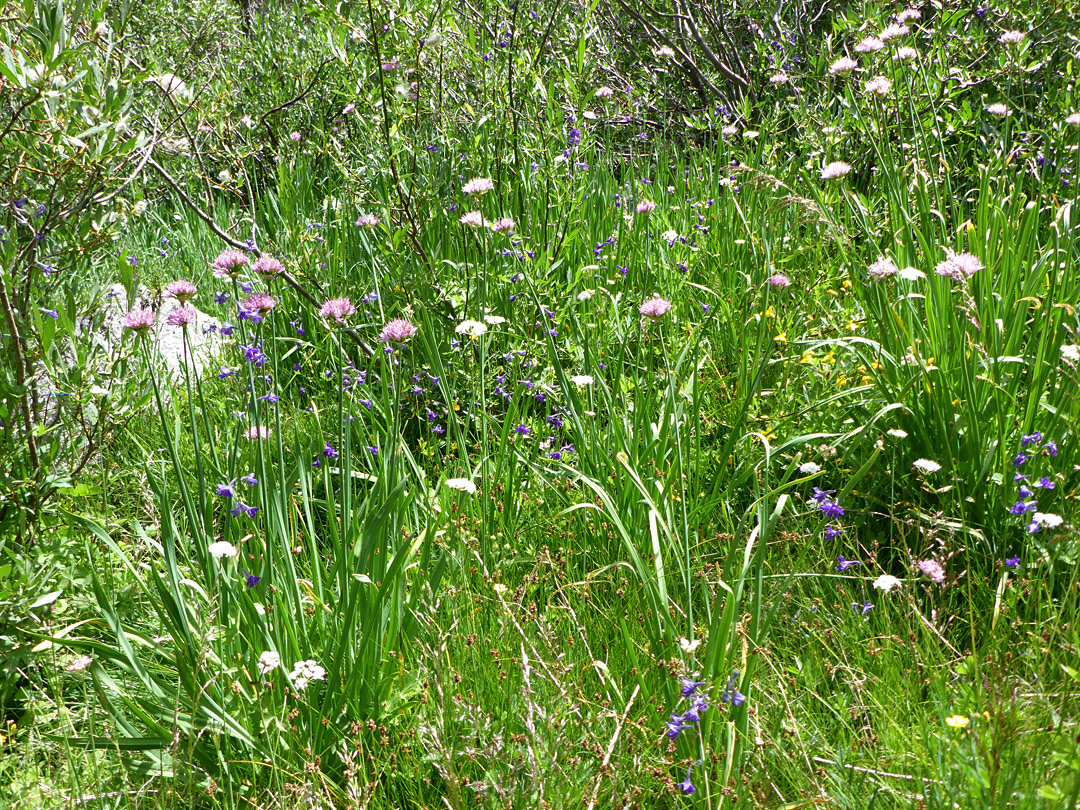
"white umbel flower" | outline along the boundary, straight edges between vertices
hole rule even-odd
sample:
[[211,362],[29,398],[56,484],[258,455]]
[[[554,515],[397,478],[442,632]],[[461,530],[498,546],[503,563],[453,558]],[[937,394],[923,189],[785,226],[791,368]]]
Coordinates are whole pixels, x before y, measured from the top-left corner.
[[921,458],[913,462],[913,467],[919,472],[925,474],[931,474],[941,470],[941,465],[935,461],[929,459]]
[[264,651],[260,656],[258,660],[258,669],[260,674],[264,676],[276,669],[280,666],[280,654],[274,651]]
[[445,481],[446,486],[452,489],[470,494],[475,494],[477,490],[476,484],[468,478],[452,478]]
[[297,661],[288,677],[297,691],[303,691],[311,681],[320,680],[325,680],[326,674],[326,670],[314,660]]
[[217,559],[226,558],[234,558],[238,556],[238,550],[232,543],[225,541],[218,541],[209,545],[208,549],[212,556]]
[[903,585],[902,581],[894,576],[886,574],[881,574],[873,583],[873,587],[886,593],[899,588]]

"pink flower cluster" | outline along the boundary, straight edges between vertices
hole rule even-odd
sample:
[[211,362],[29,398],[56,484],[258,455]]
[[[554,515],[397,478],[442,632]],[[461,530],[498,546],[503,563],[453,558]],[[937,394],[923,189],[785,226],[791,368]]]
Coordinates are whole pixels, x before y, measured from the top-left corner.
[[166,323],[171,326],[184,327],[196,320],[196,310],[192,307],[184,305],[174,309],[166,316]]
[[211,265],[215,277],[235,279],[243,267],[247,265],[248,261],[248,257],[239,251],[235,250],[225,250],[215,258]]
[[971,277],[984,268],[982,262],[973,254],[965,252],[957,253],[945,247],[946,259],[935,265],[935,271],[938,275],[951,278],[955,281],[964,281]]
[[156,325],[156,313],[150,309],[136,309],[128,312],[123,319],[123,324],[124,328],[129,329],[140,335],[145,334]]
[[339,297],[325,302],[320,309],[319,316],[325,319],[340,324],[344,323],[357,310],[348,297]]
[[416,334],[417,328],[407,320],[399,318],[390,321],[384,326],[379,335],[379,341],[385,343],[402,343]]
[[284,271],[284,265],[278,260],[269,256],[262,256],[257,259],[253,265],[253,270],[265,279],[269,280],[275,277]]
[[657,296],[643,303],[639,307],[639,311],[642,316],[650,318],[654,322],[658,322],[671,309],[672,305],[669,301],[661,297]]
[[256,312],[261,315],[264,315],[271,311],[277,304],[277,300],[273,297],[264,293],[253,293],[241,305],[242,308],[250,312]]
[[166,298],[174,298],[183,305],[196,296],[197,290],[196,286],[191,282],[187,280],[177,280],[169,283],[165,288],[164,293]]

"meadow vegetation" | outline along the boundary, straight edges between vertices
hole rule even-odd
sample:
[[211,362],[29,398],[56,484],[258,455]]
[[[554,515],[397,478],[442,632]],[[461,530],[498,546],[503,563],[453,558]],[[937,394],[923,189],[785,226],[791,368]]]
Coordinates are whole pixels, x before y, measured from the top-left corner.
[[1080,794],[1080,538],[1074,521],[1080,459],[1080,254],[1074,212],[1080,168],[1076,12],[1069,3],[833,2],[534,0],[316,2],[273,0],[6,0],[0,13],[0,805],[21,808],[452,808],[1076,808]]

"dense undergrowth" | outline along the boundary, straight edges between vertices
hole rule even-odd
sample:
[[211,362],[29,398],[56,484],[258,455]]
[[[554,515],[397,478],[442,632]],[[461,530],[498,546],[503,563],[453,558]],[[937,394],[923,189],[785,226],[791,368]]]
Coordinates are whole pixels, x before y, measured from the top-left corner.
[[1068,10],[1033,3],[998,9],[943,5],[730,8],[727,50],[663,32],[708,10],[599,3],[281,5],[26,3],[3,6],[3,329],[0,579],[3,729],[0,796],[14,807],[912,807],[1073,808],[1079,796],[1076,494],[1080,291],[1074,217],[1080,131]]

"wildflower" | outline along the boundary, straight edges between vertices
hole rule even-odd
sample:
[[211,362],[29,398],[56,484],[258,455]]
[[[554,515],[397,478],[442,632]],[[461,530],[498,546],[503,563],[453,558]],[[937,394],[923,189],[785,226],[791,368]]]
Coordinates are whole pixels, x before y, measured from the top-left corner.
[[647,199],[643,199],[636,205],[636,212],[639,214],[649,214],[657,208],[655,203]]
[[520,424],[515,430],[520,436],[525,437],[530,436],[531,430],[526,424]]
[[975,255],[965,252],[957,253],[948,248],[945,248],[946,259],[938,263],[935,267],[935,271],[938,275],[951,278],[955,281],[962,281],[974,275],[985,267]]
[[459,220],[461,224],[476,228],[485,226],[486,221],[481,212],[477,211],[470,211],[463,215]]
[[1080,113],[1073,113],[1065,118],[1065,123],[1073,127],[1080,127]]
[[455,490],[465,492],[471,495],[476,493],[477,489],[476,484],[468,478],[452,478],[445,481],[446,486]]
[[659,58],[674,58],[675,53],[671,47],[667,46],[662,46],[656,50],[655,55]]
[[185,304],[190,300],[195,297],[197,290],[196,286],[191,282],[187,280],[177,280],[171,282],[165,287],[164,292],[165,298],[175,298],[181,305]]
[[789,78],[785,72],[781,71],[769,77],[770,83],[776,86],[789,82]]
[[808,461],[799,466],[799,470],[800,474],[807,475],[815,474],[821,471],[821,467],[814,462]]
[[486,333],[487,327],[484,323],[473,320],[463,320],[455,329],[455,333],[467,335],[473,338],[477,338]]
[[913,463],[913,467],[919,472],[925,474],[931,474],[940,470],[942,465],[930,459],[920,458]]
[[986,107],[986,112],[991,115],[997,117],[1005,117],[1009,115],[1009,109],[1004,103],[995,103]]
[[886,593],[888,593],[895,589],[902,587],[903,582],[894,576],[886,574],[881,574],[873,583],[873,587]]
[[366,449],[371,453],[373,457],[377,457],[378,453],[378,446],[367,446]]
[[819,504],[823,501],[828,499],[828,496],[835,494],[836,490],[823,490],[815,486],[812,493],[811,498],[814,501]]
[[263,293],[253,293],[240,305],[243,310],[250,312],[256,312],[260,315],[264,315],[270,312],[278,303],[274,297]]
[[1018,568],[1020,564],[1020,559],[1018,555],[1013,557],[1007,558],[1004,560],[1004,564],[1009,567],[1014,568]]
[[92,656],[88,655],[83,655],[76,658],[66,666],[66,671],[71,672],[79,672],[85,670],[92,664],[93,660]]
[[725,703],[730,703],[733,707],[737,707],[743,704],[747,698],[736,689],[739,675],[739,670],[733,670],[732,674],[728,676],[724,691],[722,692],[721,701]]
[[185,306],[181,306],[170,311],[166,318],[166,323],[171,326],[184,327],[196,319],[196,311],[193,307]]
[[879,76],[865,83],[865,92],[883,97],[888,95],[891,89],[891,81],[883,76]]
[[234,545],[226,541],[217,541],[208,547],[210,554],[215,558],[219,559],[227,557],[234,558],[238,556],[238,551]]
[[396,343],[400,344],[413,336],[417,333],[417,328],[407,320],[398,318],[390,321],[384,326],[379,335],[379,341],[385,343]]
[[898,37],[903,36],[909,33],[909,28],[901,23],[893,23],[882,30],[878,37],[883,42],[887,42]]
[[251,426],[244,431],[244,437],[250,440],[260,440],[267,439],[269,435],[269,429],[265,426]]
[[58,311],[55,309],[38,308],[38,311],[45,315],[47,315],[55,321],[59,320],[58,319]]
[[870,279],[878,281],[888,277],[895,276],[899,272],[897,267],[891,259],[883,257],[879,257],[877,261],[870,265],[867,269],[867,273]]
[[219,484],[217,487],[216,493],[220,498],[232,499],[235,495],[236,478],[227,483]]
[[775,287],[788,287],[791,283],[787,276],[779,273],[775,273],[769,277],[768,282],[769,285]]
[[926,274],[914,267],[907,267],[900,270],[898,274],[900,278],[909,281],[918,281],[926,278]]
[[1040,443],[1043,438],[1042,434],[1038,431],[1031,434],[1021,434],[1021,447],[1025,448],[1031,445]]
[[311,681],[321,680],[325,680],[326,670],[314,660],[304,660],[296,663],[288,677],[294,688],[298,691],[303,691]]
[[1048,453],[1052,457],[1057,457],[1058,453],[1058,448],[1057,443],[1051,440],[1047,442],[1044,446]]
[[290,140],[294,142],[299,142],[303,136],[297,131],[292,131],[289,136]]
[[825,537],[830,540],[834,539],[844,532],[843,527],[838,528],[833,526],[832,523],[827,523],[824,530]]
[[904,23],[911,21],[917,21],[921,19],[921,12],[919,9],[909,8],[899,12],[896,16],[897,22]]
[[1032,457],[1022,451],[1016,455],[1012,461],[1012,465],[1015,467],[1020,467]]
[[843,516],[844,512],[843,508],[836,502],[826,498],[819,502],[819,511],[824,515],[831,520],[835,520]]
[[1010,507],[1009,512],[1015,515],[1022,515],[1037,508],[1037,504],[1035,501],[1027,502],[1023,500],[1019,500]]
[[691,781],[691,768],[688,768],[687,774],[685,779],[677,785],[683,794],[688,795],[694,794],[697,790]]
[[639,307],[639,311],[642,316],[650,318],[654,322],[660,321],[663,317],[671,308],[671,303],[662,297],[657,296],[642,303]]
[[321,307],[319,311],[319,316],[329,321],[339,324],[345,323],[348,318],[355,313],[356,309],[348,297],[341,297],[328,300]]
[[1010,30],[1001,34],[998,39],[999,43],[1009,45],[1018,45],[1025,39],[1025,34],[1022,32],[1014,30]]
[[379,224],[380,220],[379,218],[372,214],[361,214],[356,222],[356,227],[374,227]]
[[874,608],[874,604],[868,601],[866,601],[860,605],[859,603],[852,603],[852,608],[861,613],[861,615],[865,616]]
[[240,271],[248,262],[247,256],[239,251],[235,250],[225,250],[214,259],[211,266],[215,277],[224,278],[236,279]]
[[[698,682],[691,678],[685,678],[680,678],[682,698],[690,698],[698,693],[698,687],[706,685],[705,681]],[[688,647],[691,642],[687,642]]]
[[945,719],[945,724],[951,728],[958,729],[966,728],[970,723],[970,717],[958,715],[953,715]]
[[284,271],[284,265],[278,260],[269,256],[262,256],[253,263],[252,269],[262,277],[267,280],[274,278]]
[[602,86],[596,90],[594,94],[596,98],[608,98],[612,96],[614,92],[611,88],[606,86]]
[[280,657],[279,653],[272,651],[264,651],[260,656],[258,660],[258,670],[261,675],[265,676],[280,666]]
[[495,233],[505,231],[512,232],[516,229],[516,225],[513,219],[508,217],[504,217],[497,220],[491,224],[491,230]]
[[477,177],[472,179],[465,184],[462,189],[463,193],[468,194],[482,194],[494,189],[494,185],[493,181],[487,178],[481,178]]
[[858,53],[871,53],[879,51],[884,48],[884,44],[880,39],[873,37],[867,37],[854,46],[854,50]]
[[820,176],[822,180],[827,181],[842,178],[852,171],[852,167],[848,164],[841,161],[837,161],[827,164],[821,172]]
[[838,59],[829,67],[828,71],[830,75],[847,76],[858,68],[858,63],[854,60],[845,56]]
[[223,305],[229,301],[230,295],[226,292],[220,291],[215,294],[214,299],[215,303],[219,305]]
[[834,568],[834,570],[843,572],[854,566],[861,565],[861,561],[851,560],[847,560],[842,556],[837,557],[837,564]]
[[681,715],[672,714],[670,720],[665,724],[667,729],[666,736],[671,740],[675,740],[682,731],[689,727],[689,726],[683,724]]
[[594,380],[592,376],[588,375],[572,375],[569,380],[579,387],[585,387],[593,384]]
[[895,53],[895,58],[902,61],[908,61],[913,60],[919,55],[915,48],[908,46],[904,46],[897,49]]
[[942,566],[934,560],[930,559],[926,560],[922,560],[917,563],[919,570],[930,578],[934,583],[939,584],[943,582],[945,578],[945,572]]
[[125,316],[123,320],[123,324],[124,328],[132,330],[138,335],[143,335],[156,325],[156,315],[152,309],[138,309],[129,311]]
[[261,580],[261,577],[255,575],[241,568],[241,573],[246,577],[246,587],[250,589],[256,587]]

